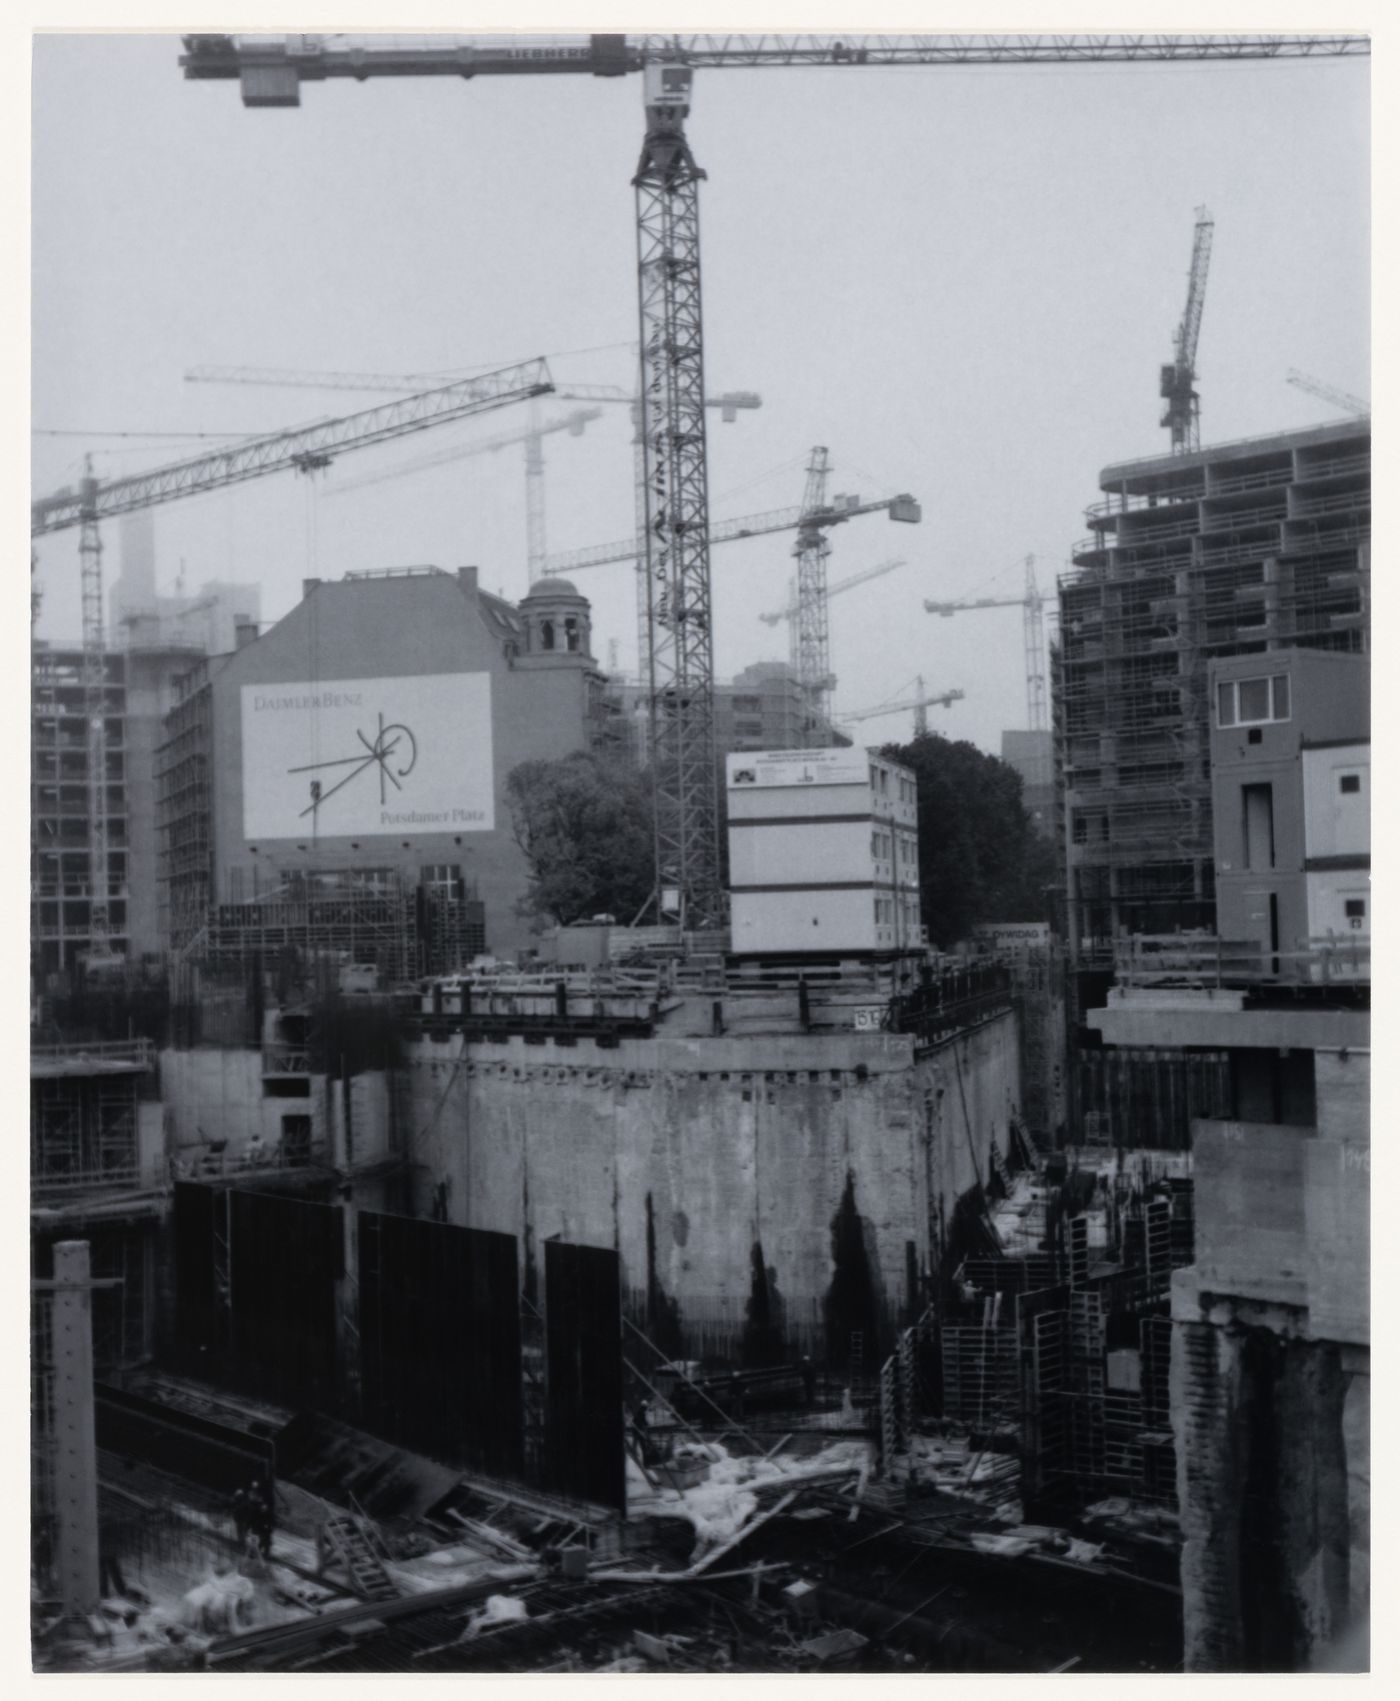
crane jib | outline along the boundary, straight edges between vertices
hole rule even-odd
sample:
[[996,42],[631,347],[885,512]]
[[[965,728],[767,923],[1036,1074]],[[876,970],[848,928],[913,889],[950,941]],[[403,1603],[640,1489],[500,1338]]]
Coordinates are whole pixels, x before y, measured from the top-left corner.
[[567,37],[421,37],[414,41],[368,37],[356,44],[343,37],[186,35],[180,63],[187,79],[242,80],[248,104],[296,104],[297,83],[343,77],[564,73],[622,76],[663,60],[699,67],[951,65],[1144,62],[1370,56],[1370,38],[1362,34],[1310,35],[1125,34],[1083,35],[899,35],[834,37],[810,35],[596,35]]
[[249,440],[152,471],[102,483],[88,480],[78,494],[64,492],[31,504],[31,535],[37,536],[105,516],[129,512],[287,470],[312,471],[329,464],[330,457],[554,391],[546,362],[541,358],[297,430]]

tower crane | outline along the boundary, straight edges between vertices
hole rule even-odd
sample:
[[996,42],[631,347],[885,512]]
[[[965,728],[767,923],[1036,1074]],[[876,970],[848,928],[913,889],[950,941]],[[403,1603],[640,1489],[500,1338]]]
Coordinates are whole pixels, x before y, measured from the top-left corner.
[[218,450],[149,471],[103,482],[94,477],[90,455],[77,490],[65,489],[30,504],[32,538],[75,526],[80,528],[83,671],[89,795],[90,968],[112,963],[110,916],[111,890],[106,769],[106,647],[104,642],[100,520],[288,470],[309,473],[328,467],[336,454],[390,440],[551,392],[553,387],[545,361],[535,360],[484,374],[348,416],[281,433],[247,439]]
[[472,441],[413,457],[388,468],[338,481],[326,490],[326,496],[337,496],[380,483],[387,482],[417,471],[528,443],[530,439],[565,432],[574,437],[580,437],[588,424],[602,417],[600,408],[580,409],[532,428]]
[[949,617],[957,613],[989,608],[1020,607],[1023,611],[1023,635],[1025,658],[1028,727],[1033,731],[1046,732],[1049,726],[1044,634],[1044,603],[1036,581],[1034,555],[1025,556],[1025,589],[1021,597],[965,599],[950,601],[924,600],[924,607],[927,612]]
[[1207,207],[1197,207],[1187,298],[1182,319],[1174,338],[1176,351],[1174,361],[1161,367],[1160,394],[1167,404],[1160,423],[1170,430],[1172,453],[1185,453],[1199,448],[1199,397],[1195,387],[1195,363],[1213,235],[1213,221]]
[[[278,387],[383,390],[419,390],[428,382],[445,382],[463,373],[396,375],[356,372],[300,372],[288,369],[227,366],[198,366],[186,373],[186,381],[273,385]],[[645,574],[639,565],[645,554],[645,463],[642,446],[640,397],[634,392],[614,385],[578,384],[555,392],[557,399],[628,405],[633,422],[637,524],[639,668],[645,678],[649,635]],[[546,571],[543,436],[559,426],[530,427],[516,439],[525,446],[527,562],[531,583]],[[706,398],[705,407],[719,410],[722,423],[735,422],[739,412],[761,408],[761,396],[749,391],[732,391]],[[468,444],[357,481],[360,485],[394,477],[399,473],[477,453],[478,445]]]
[[648,621],[647,675],[652,746],[659,909],[664,891],[674,895],[683,920],[720,921],[725,906],[720,881],[699,240],[698,189],[703,176],[684,129],[695,68],[1083,63],[1267,59],[1368,54],[1369,38],[1353,35],[850,36],[645,35],[597,34],[567,37],[432,37],[415,41],[305,37],[186,36],[181,65],[190,80],[237,80],[247,107],[296,107],[302,82],[345,78],[565,74],[617,77],[641,73],[646,121],[641,156],[635,173],[642,434],[645,466]]
[[910,710],[914,710],[914,729],[916,737],[928,735],[927,708],[933,706],[950,707],[954,702],[963,700],[965,694],[960,688],[937,693],[925,692],[923,676],[915,678],[916,692],[912,697],[866,709],[842,714],[836,717],[840,723],[849,724]]
[[[828,600],[863,583],[907,565],[905,559],[899,558],[883,562],[846,577],[827,587]],[[791,598],[784,608],[763,613],[757,618],[770,627],[785,621],[791,626],[796,620],[798,612],[795,585]]]
[[1371,410],[1370,402],[1294,369],[1290,369],[1285,382],[1303,391],[1329,403],[1341,411],[1357,418],[1369,417]]
[[[921,507],[913,495],[905,494],[864,502],[855,496],[838,496],[818,512],[796,505],[718,521],[710,527],[708,539],[710,546],[798,528],[802,524],[830,527],[870,513],[887,512],[892,520],[916,523],[921,516]],[[546,567],[550,573],[570,573],[637,559],[637,541],[630,539],[547,556]]]

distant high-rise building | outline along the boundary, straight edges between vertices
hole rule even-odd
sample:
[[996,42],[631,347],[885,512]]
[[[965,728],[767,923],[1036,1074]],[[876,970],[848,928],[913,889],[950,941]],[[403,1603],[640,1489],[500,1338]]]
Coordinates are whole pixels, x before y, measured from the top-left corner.
[[[793,667],[784,660],[764,660],[749,665],[728,681],[716,681],[714,718],[717,756],[734,752],[799,748],[820,744],[848,746],[851,740],[828,727],[826,738],[815,737],[808,722],[809,708]],[[624,725],[630,729],[630,743],[638,763],[645,765],[647,745],[647,691],[643,684],[614,675],[607,690]]]
[[1021,776],[1023,804],[1036,830],[1047,838],[1055,836],[1053,734],[1047,730],[1003,730],[1001,742],[1000,758]]

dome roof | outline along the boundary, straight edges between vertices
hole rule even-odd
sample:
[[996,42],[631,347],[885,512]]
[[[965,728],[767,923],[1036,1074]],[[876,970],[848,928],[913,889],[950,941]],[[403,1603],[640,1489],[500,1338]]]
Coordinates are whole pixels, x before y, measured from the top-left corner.
[[581,599],[581,594],[570,581],[557,577],[546,577],[534,582],[528,593],[528,599],[553,596],[569,596]]

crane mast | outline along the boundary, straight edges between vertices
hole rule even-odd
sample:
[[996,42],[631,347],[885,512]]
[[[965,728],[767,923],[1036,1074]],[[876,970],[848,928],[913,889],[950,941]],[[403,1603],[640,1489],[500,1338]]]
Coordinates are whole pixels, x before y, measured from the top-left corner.
[[1036,579],[1034,554],[1028,554],[1025,561],[1025,595],[1023,603],[1023,630],[1028,706],[1028,725],[1031,731],[1044,732],[1049,730],[1049,710],[1045,644],[1043,602]]
[[89,967],[105,966],[112,959],[110,913],[112,892],[108,814],[106,714],[106,647],[104,642],[102,548],[97,512],[97,484],[88,455],[79,487],[82,657],[89,806]]
[[793,629],[794,657],[804,719],[802,743],[829,740],[830,695],[833,683],[831,675],[827,589],[827,561],[830,549],[826,528],[818,523],[818,515],[827,508],[827,484],[830,471],[829,451],[819,445],[812,450],[794,552],[798,560],[797,618]]
[[1044,732],[1049,729],[1048,695],[1044,635],[1044,599],[1039,591],[1035,573],[1035,556],[1029,553],[1025,558],[1025,588],[1022,597],[986,598],[945,601],[925,599],[924,607],[927,612],[949,617],[957,613],[993,608],[1020,607],[1023,613],[1023,642],[1027,697],[1027,725],[1031,730]]
[[703,176],[684,133],[693,73],[685,66],[661,61],[643,68],[647,128],[635,179],[638,253],[641,433],[646,497],[647,648],[642,671],[648,686],[655,818],[658,913],[675,912],[684,926],[716,924],[724,920],[724,894],[720,882],[717,754],[714,723],[713,650],[703,364],[698,188]]
[[1184,453],[1199,449],[1199,396],[1195,388],[1195,363],[1213,236],[1213,221],[1207,207],[1196,208],[1196,221],[1186,304],[1181,323],[1175,335],[1176,353],[1173,363],[1161,368],[1161,395],[1168,402],[1160,423],[1170,431],[1172,453]]

